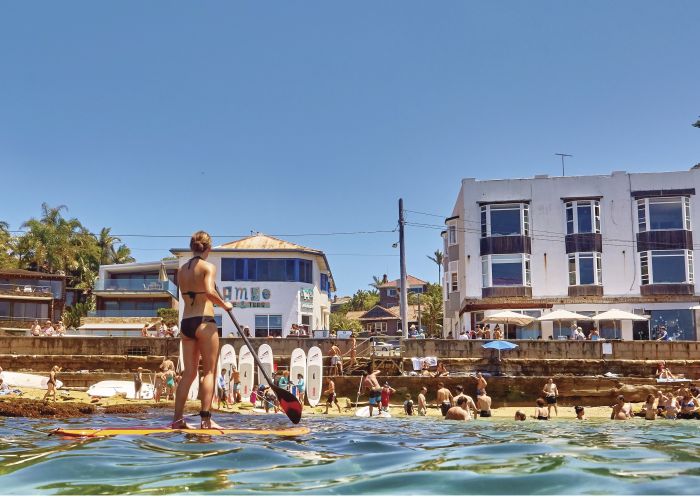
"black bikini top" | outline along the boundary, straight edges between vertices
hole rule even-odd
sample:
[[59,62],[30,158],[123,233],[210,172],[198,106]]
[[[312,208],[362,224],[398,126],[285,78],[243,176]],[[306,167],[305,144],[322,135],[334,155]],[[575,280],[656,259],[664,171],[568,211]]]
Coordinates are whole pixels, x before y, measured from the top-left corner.
[[[208,292],[201,292],[189,291],[185,292],[181,290],[182,296],[186,295],[191,298],[191,306],[194,306],[196,295],[201,294],[205,294]],[[190,269],[191,267],[192,262],[197,259],[204,260],[199,256],[195,256],[189,260],[187,264],[187,269]]]

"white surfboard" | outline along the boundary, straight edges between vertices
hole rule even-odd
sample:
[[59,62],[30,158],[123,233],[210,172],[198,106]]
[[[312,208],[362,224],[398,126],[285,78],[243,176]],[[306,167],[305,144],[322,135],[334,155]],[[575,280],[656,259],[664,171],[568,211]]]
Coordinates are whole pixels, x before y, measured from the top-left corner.
[[[262,344],[258,350],[258,357],[264,369],[268,376],[272,380],[273,375],[272,373],[274,360],[273,355],[272,348],[267,344]],[[257,384],[268,384],[268,382],[265,378],[262,371],[258,367],[258,379]]]
[[319,402],[321,397],[323,380],[323,356],[320,348],[315,346],[309,349],[307,360],[307,376],[305,377],[306,395],[310,406],[315,407]]
[[[188,393],[188,399],[193,400],[197,399],[199,394],[199,370],[197,366],[197,373]],[[183,349],[182,341],[180,341],[179,350],[178,367],[178,371],[181,372],[184,370]]]
[[[218,371],[219,373],[222,369],[226,370],[224,377],[225,383],[228,388],[233,388],[231,384],[233,368],[237,368],[237,360],[234,347],[229,344],[225,344],[221,349],[219,357],[220,367]],[[233,391],[227,391],[227,396],[233,396]]]
[[307,361],[306,354],[304,350],[300,348],[295,348],[292,352],[291,356],[289,374],[289,378],[290,382],[296,384],[298,375],[301,374],[305,380],[307,376],[306,366],[307,368]]
[[[4,371],[2,374],[6,384],[11,387],[26,388],[47,389],[47,385],[49,378],[48,376],[43,376],[34,374]],[[56,380],[56,389],[60,389],[63,384],[60,380]]]
[[253,390],[254,380],[254,359],[252,353],[248,348],[247,345],[243,345],[239,352],[239,359],[238,370],[240,374],[241,390],[241,397],[244,401],[248,401]]
[[[125,395],[127,399],[135,399],[135,387],[133,381],[113,380],[107,380],[96,383],[90,386],[86,393],[92,397],[111,397],[117,395]],[[154,385],[150,383],[142,383],[141,395],[141,399],[146,400],[154,399]]]
[[[390,413],[381,411],[377,406],[373,408],[372,418],[378,417],[381,418],[390,418],[392,417]],[[355,416],[360,417],[369,417],[369,405],[361,408],[356,411]]]

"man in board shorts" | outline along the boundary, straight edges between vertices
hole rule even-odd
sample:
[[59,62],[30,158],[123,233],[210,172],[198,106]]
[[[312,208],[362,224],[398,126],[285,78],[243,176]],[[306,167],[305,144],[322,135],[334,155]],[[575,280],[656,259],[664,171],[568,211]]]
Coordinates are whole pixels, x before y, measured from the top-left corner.
[[453,396],[449,389],[445,388],[444,383],[439,381],[438,385],[438,389],[436,395],[437,403],[441,410],[443,416],[447,416],[446,415],[449,409],[453,406],[454,400]]
[[376,376],[382,371],[376,370],[370,374],[366,374],[365,378],[363,381],[365,388],[369,390],[369,414],[371,418],[373,412],[373,408],[376,406],[379,414],[381,398],[381,388]]
[[240,379],[240,374],[236,367],[232,365],[232,369],[230,377],[231,378],[232,398],[234,404],[241,401],[240,386],[241,388]]
[[551,418],[551,410],[554,406],[555,413],[558,417],[557,399],[558,395],[558,391],[557,387],[552,378],[549,378],[542,391],[545,396],[545,399],[547,403],[549,417]]
[[341,352],[338,346],[333,341],[330,348],[329,353],[331,360],[331,365],[335,376],[343,375],[343,366],[342,361]]
[[335,385],[333,380],[329,378],[328,381],[328,389],[324,392],[328,395],[326,402],[326,409],[325,414],[328,414],[330,406],[334,403],[337,407],[339,413],[341,413],[341,409],[337,399],[337,395],[335,391]]

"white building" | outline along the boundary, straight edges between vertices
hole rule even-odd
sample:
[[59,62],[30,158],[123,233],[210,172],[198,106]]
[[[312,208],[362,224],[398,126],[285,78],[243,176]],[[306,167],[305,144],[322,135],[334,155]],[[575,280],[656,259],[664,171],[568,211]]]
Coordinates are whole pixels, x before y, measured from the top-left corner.
[[[649,322],[600,323],[603,337],[630,339],[654,339],[661,324],[677,339],[697,340],[695,312],[689,308],[699,303],[700,295],[694,284],[694,238],[700,240],[700,203],[696,197],[696,188],[700,186],[700,169],[679,172],[633,174],[615,171],[610,175],[567,177],[538,176],[528,179],[487,180],[464,179],[451,216],[445,221],[446,229],[443,233],[445,258],[445,309],[444,332],[473,329],[484,316],[504,309],[525,312],[535,316],[561,308],[591,316],[611,308],[652,316]],[[558,325],[545,322],[524,329],[510,329],[509,338],[547,338],[560,335]],[[563,334],[569,333],[569,325],[564,325]],[[592,325],[578,322],[585,330]]]
[[[328,330],[331,304],[330,293],[336,290],[328,262],[323,252],[261,234],[258,234],[212,248],[208,261],[217,267],[217,284],[225,299],[233,303],[235,315],[241,326],[249,328],[251,336],[261,337],[270,336],[287,336],[293,324],[301,325],[309,332],[316,330]],[[236,331],[234,325],[220,307],[215,309],[217,322],[225,338]],[[171,249],[178,258],[180,268],[193,256],[189,249]],[[180,299],[180,316],[188,301]]]

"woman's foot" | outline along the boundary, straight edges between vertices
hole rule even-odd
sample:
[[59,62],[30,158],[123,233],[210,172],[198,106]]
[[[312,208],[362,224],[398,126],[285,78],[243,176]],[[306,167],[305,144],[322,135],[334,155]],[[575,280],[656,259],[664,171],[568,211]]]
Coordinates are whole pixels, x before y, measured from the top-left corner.
[[184,419],[178,419],[180,420],[173,421],[170,426],[171,429],[179,430],[180,429],[193,429],[197,428],[185,422]]
[[212,421],[211,417],[211,413],[208,411],[200,411],[201,422],[200,427],[203,429],[223,429],[223,427]]

